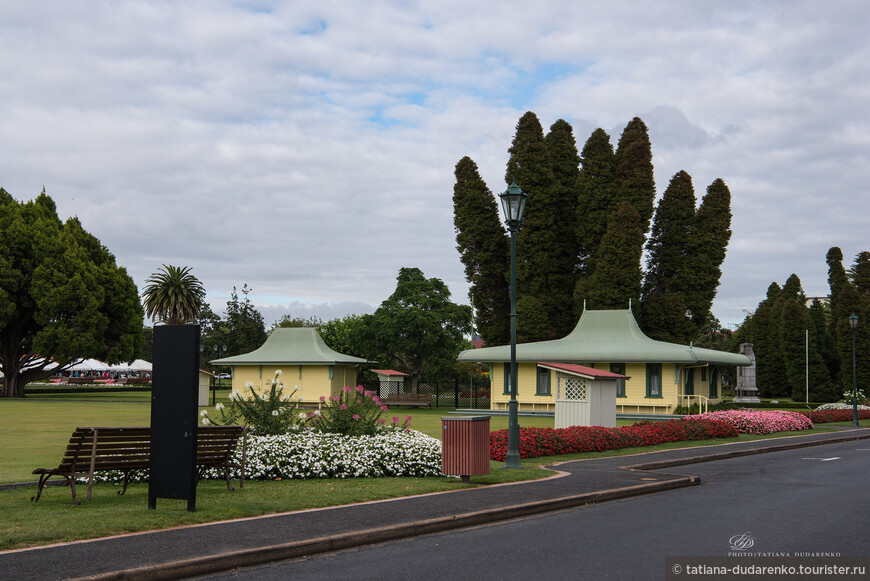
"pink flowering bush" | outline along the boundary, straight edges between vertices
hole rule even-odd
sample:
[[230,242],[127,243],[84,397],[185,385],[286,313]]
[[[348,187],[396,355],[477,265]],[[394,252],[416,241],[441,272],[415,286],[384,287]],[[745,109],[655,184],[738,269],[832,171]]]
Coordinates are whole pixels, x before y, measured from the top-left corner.
[[390,426],[382,416],[389,408],[381,402],[378,395],[373,393],[362,386],[352,387],[348,386],[343,388],[341,394],[320,398],[322,405],[321,409],[306,413],[307,425],[321,432],[337,433],[354,436],[367,435],[373,435],[384,427],[393,427],[399,429],[409,429],[411,417],[406,415],[404,421],[400,421],[398,417],[393,417]]
[[763,434],[787,431],[796,431],[812,429],[814,424],[806,415],[796,412],[791,412],[779,410],[762,410],[740,409],[738,410],[725,410],[687,416],[683,418],[687,420],[714,420],[731,424],[739,433],[756,434]]

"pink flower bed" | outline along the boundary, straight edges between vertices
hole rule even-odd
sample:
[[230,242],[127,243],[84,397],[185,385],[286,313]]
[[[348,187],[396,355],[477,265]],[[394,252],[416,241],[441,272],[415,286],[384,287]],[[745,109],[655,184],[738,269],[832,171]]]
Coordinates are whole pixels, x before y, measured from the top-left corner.
[[750,434],[763,434],[786,431],[796,431],[812,429],[814,423],[805,415],[800,413],[777,410],[761,410],[741,409],[739,410],[728,410],[685,416],[684,419],[695,420],[714,420],[724,422],[733,426],[738,432]]

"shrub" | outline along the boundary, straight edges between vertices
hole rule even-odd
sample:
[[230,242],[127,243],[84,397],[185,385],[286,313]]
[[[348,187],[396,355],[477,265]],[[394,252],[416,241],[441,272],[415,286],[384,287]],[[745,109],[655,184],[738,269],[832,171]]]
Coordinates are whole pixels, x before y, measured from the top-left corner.
[[[382,427],[386,426],[386,420],[381,417],[384,412],[388,411],[388,407],[382,403],[377,395],[360,385],[355,388],[351,387],[345,387],[339,396],[321,397],[320,401],[325,404],[320,410],[309,412],[305,415],[309,425],[317,431],[357,436],[362,435],[374,435]],[[392,418],[392,427],[407,429],[410,424],[411,416],[405,416],[403,422],[397,417]]]
[[714,420],[724,422],[733,426],[738,432],[752,434],[764,434],[785,431],[795,431],[812,429],[813,425],[809,418],[802,413],[779,410],[763,410],[742,409],[738,410],[727,410],[689,416],[683,419],[696,421],[703,420]]
[[[846,407],[830,409],[824,409],[818,408],[812,411],[800,412],[808,417],[814,423],[849,422],[853,420],[853,409],[851,405]],[[858,413],[859,420],[870,419],[870,408],[863,406],[859,406]]]
[[[688,423],[680,419],[660,422],[639,422],[633,425],[616,428],[609,428],[597,426],[574,426],[567,428],[520,428],[519,455],[523,458],[577,453],[646,446],[676,441],[734,437],[738,435],[733,427],[722,422],[703,420]],[[490,458],[496,461],[504,461],[507,453],[508,430],[499,430],[490,433]]]
[[[851,406],[855,397],[855,393],[851,390],[847,390],[843,392],[843,403]],[[866,405],[868,402],[863,390],[859,389],[857,391],[857,401],[858,405]]]
[[296,389],[290,394],[284,394],[284,385],[280,380],[281,370],[276,370],[267,393],[257,393],[252,382],[245,383],[250,394],[233,391],[229,394],[230,406],[228,410],[223,404],[216,404],[216,411],[221,414],[218,420],[210,417],[206,410],[201,411],[202,424],[233,425],[241,422],[247,425],[252,433],[259,435],[275,435],[285,433],[300,423],[303,417],[298,416],[295,410],[299,399],[294,396]]

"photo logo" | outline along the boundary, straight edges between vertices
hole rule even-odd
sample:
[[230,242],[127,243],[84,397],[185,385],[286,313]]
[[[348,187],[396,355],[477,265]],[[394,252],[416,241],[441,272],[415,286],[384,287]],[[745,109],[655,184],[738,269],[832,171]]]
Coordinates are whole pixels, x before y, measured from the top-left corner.
[[735,551],[745,551],[754,546],[754,540],[749,531],[738,535],[732,536],[729,540],[731,549]]

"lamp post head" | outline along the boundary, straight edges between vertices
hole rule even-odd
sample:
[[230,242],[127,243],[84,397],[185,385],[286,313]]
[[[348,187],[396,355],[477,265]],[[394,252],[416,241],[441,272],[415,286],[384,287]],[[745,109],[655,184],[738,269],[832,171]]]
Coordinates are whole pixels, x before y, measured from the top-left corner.
[[514,180],[503,194],[499,194],[506,222],[510,229],[515,229],[521,220],[528,195],[519,188]]
[[858,324],[859,318],[855,313],[852,313],[849,318],[849,323],[852,330],[856,329]]

